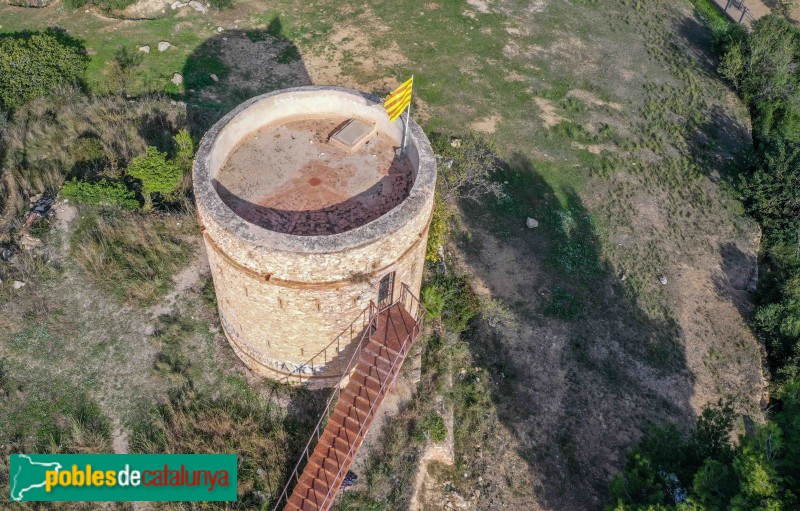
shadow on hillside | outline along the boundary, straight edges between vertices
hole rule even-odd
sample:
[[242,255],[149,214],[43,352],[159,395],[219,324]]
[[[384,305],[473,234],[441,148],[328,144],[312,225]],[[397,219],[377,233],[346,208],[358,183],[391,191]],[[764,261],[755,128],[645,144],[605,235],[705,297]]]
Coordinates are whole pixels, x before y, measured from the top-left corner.
[[750,317],[753,311],[753,305],[750,294],[755,292],[758,277],[757,270],[757,257],[752,253],[747,253],[739,248],[735,243],[727,242],[719,247],[721,262],[721,274],[714,275],[713,280],[717,293],[733,302],[744,319]]
[[681,17],[676,20],[675,25],[675,32],[679,38],[678,42],[678,46],[673,49],[677,52],[675,57],[691,59],[695,60],[701,70],[707,74],[716,76],[716,69],[718,65],[718,58],[714,49],[714,44],[713,35],[706,25],[701,22],[696,13],[694,17]]
[[735,94],[728,83],[718,74],[719,59],[712,32],[695,17],[681,17],[676,22],[677,43],[672,50],[675,58],[680,62],[680,66],[687,69],[696,66],[707,79],[723,83],[727,89],[715,89],[725,91],[717,98],[715,103],[707,104],[707,119],[688,136],[690,156],[698,163],[699,167],[709,172],[714,169],[719,170],[722,178],[733,184],[741,172],[746,169],[749,162],[753,142],[746,114],[738,119],[733,113],[737,110],[730,106],[731,98],[727,96]]
[[[472,240],[462,243],[468,265],[487,287],[492,297],[508,307],[514,319],[478,318],[466,333],[475,360],[492,375],[492,392],[500,421],[506,426],[529,470],[527,477],[514,471],[512,463],[496,463],[486,468],[498,480],[507,480],[509,495],[519,495],[521,485],[544,509],[599,509],[606,500],[609,480],[622,469],[627,454],[651,423],[675,422],[681,427],[689,427],[695,419],[690,402],[694,392],[679,328],[673,319],[654,319],[631,299],[627,287],[604,260],[599,241],[588,212],[577,195],[568,193],[560,199],[525,156],[516,155],[501,176],[512,199],[489,207],[464,205]],[[539,228],[529,229],[524,225],[526,215],[540,220]],[[529,505],[531,500],[509,503],[518,506]]]
[[199,138],[223,115],[244,101],[258,95],[282,88],[310,85],[311,81],[297,46],[284,35],[280,18],[276,15],[266,29],[224,31],[204,42],[187,59],[182,72],[188,107],[189,124],[194,136]]

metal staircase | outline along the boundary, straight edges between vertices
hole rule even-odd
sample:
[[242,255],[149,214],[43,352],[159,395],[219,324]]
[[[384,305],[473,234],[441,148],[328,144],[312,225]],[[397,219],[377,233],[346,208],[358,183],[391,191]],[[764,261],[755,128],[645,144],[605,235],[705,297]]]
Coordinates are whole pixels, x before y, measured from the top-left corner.
[[[369,310],[369,320],[339,384],[335,388],[320,419],[273,510],[278,511],[326,511],[331,507],[350,466],[387,392],[395,381],[401,366],[420,331],[422,305],[404,284],[398,300],[381,309],[371,304]],[[299,472],[303,462],[306,466]]]

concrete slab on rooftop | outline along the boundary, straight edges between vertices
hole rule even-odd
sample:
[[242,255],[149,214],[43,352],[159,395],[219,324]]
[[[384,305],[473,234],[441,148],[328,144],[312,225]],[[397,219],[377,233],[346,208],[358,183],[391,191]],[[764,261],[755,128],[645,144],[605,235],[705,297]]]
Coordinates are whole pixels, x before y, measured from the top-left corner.
[[329,140],[334,143],[351,152],[354,152],[360,148],[362,143],[366,141],[369,136],[374,133],[376,128],[374,124],[366,122],[357,118],[349,120],[340,128],[335,131]]

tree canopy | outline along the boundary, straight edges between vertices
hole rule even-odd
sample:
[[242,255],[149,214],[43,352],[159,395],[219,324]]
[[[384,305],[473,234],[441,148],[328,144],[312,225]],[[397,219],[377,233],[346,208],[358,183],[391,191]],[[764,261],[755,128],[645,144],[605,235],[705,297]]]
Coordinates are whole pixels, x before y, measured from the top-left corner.
[[147,148],[146,153],[136,157],[132,160],[127,169],[127,175],[140,180],[142,185],[142,193],[145,199],[145,209],[152,209],[152,193],[169,194],[175,191],[179,186],[183,176],[183,171],[178,163],[167,158],[168,155],[151,146]]
[[0,35],[0,108],[10,110],[47,93],[60,86],[81,82],[89,60],[85,49],[81,42],[60,31],[49,29],[43,32],[22,32]]

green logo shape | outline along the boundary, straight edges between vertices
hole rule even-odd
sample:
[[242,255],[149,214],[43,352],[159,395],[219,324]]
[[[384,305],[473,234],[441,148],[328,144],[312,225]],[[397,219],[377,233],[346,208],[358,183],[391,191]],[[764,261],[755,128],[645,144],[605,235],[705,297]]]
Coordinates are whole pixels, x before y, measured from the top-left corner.
[[10,456],[9,495],[11,501],[235,501],[237,497],[237,456],[233,454],[66,454],[52,455],[30,454],[14,454]]

